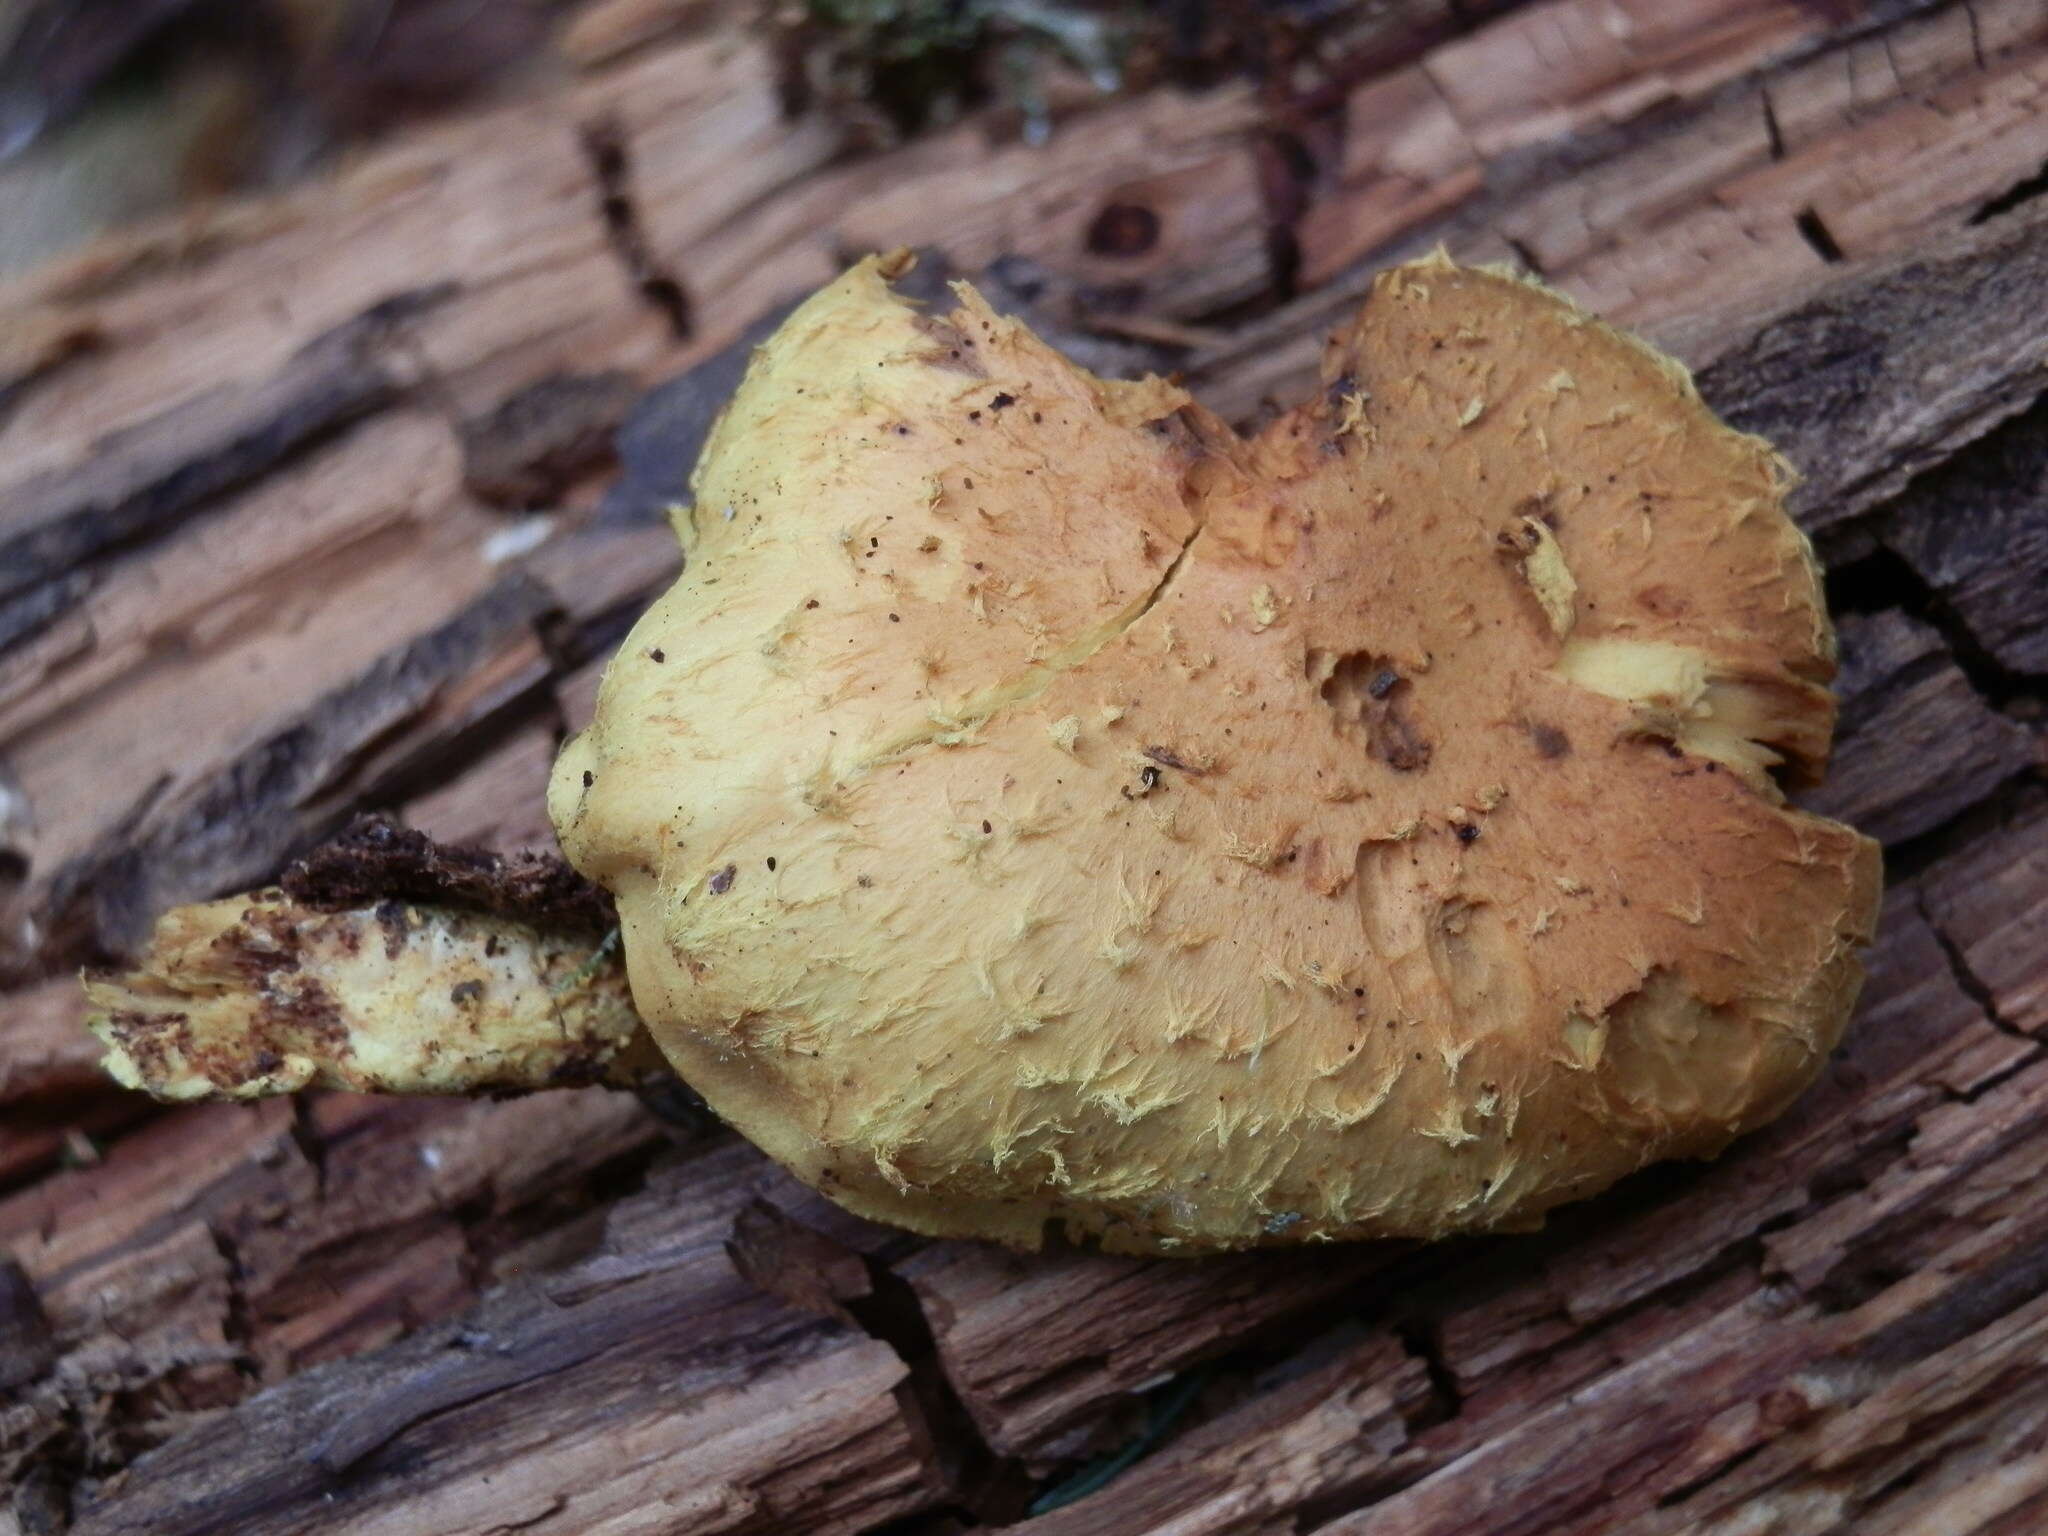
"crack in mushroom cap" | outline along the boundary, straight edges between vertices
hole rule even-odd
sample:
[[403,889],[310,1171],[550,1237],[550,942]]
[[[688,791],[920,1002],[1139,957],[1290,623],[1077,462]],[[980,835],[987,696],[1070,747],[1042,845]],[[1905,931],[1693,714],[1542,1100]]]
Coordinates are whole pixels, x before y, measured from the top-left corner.
[[1832,640],[1808,546],[1781,508],[1789,473],[1768,447],[1715,421],[1679,367],[1531,283],[1434,259],[1389,271],[1327,355],[1320,395],[1244,440],[1168,383],[1096,380],[960,285],[950,314],[926,314],[888,288],[901,258],[865,261],[807,302],[761,350],[703,453],[679,527],[690,561],[610,665],[591,727],[563,751],[550,806],[570,860],[617,894],[635,1000],[666,1053],[723,1116],[799,1175],[854,1210],[922,1231],[1036,1245],[1049,1221],[1117,1250],[1173,1252],[1527,1225],[1659,1157],[1708,1155],[1780,1111],[1819,1070],[1852,1005],[1879,892],[1875,844],[1783,803],[1777,780],[1818,774],[1832,727]]

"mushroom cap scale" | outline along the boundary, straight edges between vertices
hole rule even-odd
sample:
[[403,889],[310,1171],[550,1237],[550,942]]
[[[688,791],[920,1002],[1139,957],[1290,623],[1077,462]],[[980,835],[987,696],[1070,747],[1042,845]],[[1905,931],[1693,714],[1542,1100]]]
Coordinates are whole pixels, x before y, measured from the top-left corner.
[[918,1230],[1035,1246],[1051,1220],[1118,1250],[1164,1252],[1520,1226],[1659,1157],[1708,1155],[1782,1109],[1824,1062],[1852,1005],[1880,884],[1874,844],[1785,804],[1778,785],[1820,773],[1832,724],[1831,635],[1807,543],[1781,509],[1788,472],[1768,447],[1715,421],[1680,368],[1530,283],[1433,260],[1390,270],[1326,356],[1319,396],[1244,439],[1168,383],[1096,380],[960,285],[950,314],[930,315],[892,292],[893,258],[865,261],[808,301],[762,349],[704,451],[679,528],[690,560],[608,669],[591,727],[563,750],[549,801],[567,856],[617,895],[635,1003],[674,1065],[725,1119],[850,1209]]

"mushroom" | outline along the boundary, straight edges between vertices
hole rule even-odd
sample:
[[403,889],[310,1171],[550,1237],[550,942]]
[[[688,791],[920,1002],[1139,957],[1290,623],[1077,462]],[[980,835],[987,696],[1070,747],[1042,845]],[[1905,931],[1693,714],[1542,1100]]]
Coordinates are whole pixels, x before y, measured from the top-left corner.
[[1432,258],[1390,270],[1325,356],[1318,395],[1245,438],[1166,382],[1095,379],[961,284],[944,315],[898,296],[905,255],[865,260],[805,303],[762,348],[705,447],[677,525],[689,563],[613,658],[590,727],[561,753],[549,806],[568,860],[614,895],[634,1004],[661,1052],[719,1114],[809,1183],[858,1213],[927,1233],[1037,1246],[1050,1223],[1119,1251],[1186,1253],[1303,1241],[1524,1227],[1658,1158],[1708,1156],[1785,1108],[1824,1063],[1852,1007],[1881,882],[1875,844],[1784,799],[1822,771],[1832,726],[1833,642],[1808,544],[1782,510],[1790,472],[1767,445],[1717,423],[1679,366],[1518,277]]
[[1819,773],[1832,725],[1832,640],[1809,547],[1782,509],[1789,472],[1766,444],[1718,424],[1679,367],[1530,283],[1433,259],[1390,270],[1325,357],[1320,394],[1244,440],[1169,383],[1096,380],[964,287],[942,317],[891,293],[901,257],[865,261],[806,303],[762,349],[702,455],[679,527],[690,561],[611,663],[590,728],[561,754],[550,809],[570,862],[616,894],[635,1000],[666,1055],[720,1114],[806,1180],[860,1213],[923,1231],[1035,1246],[1049,1221],[1118,1249],[1168,1251],[1523,1225],[1660,1157],[1709,1155],[1782,1109],[1824,1062],[1850,1011],[1879,888],[1875,845],[1785,803],[1779,785]]

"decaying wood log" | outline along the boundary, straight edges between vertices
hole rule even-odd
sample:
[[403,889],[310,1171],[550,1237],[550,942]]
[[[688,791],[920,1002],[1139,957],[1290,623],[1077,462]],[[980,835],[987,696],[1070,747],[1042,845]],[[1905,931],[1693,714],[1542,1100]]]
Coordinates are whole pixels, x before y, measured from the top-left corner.
[[[2040,784],[2048,679],[2048,210],[2028,197],[2048,156],[2048,15],[2028,0],[1416,6],[1317,81],[1142,95],[1071,109],[1045,151],[996,141],[984,119],[858,156],[827,118],[784,119],[768,49],[717,6],[589,6],[572,90],[417,130],[329,184],[127,238],[0,292],[0,904],[0,1453],[28,1531],[965,1531],[1250,1533],[2035,1532],[2048,1527],[2048,1249],[2048,798]],[[1858,1024],[1820,1082],[1786,1118],[1708,1165],[1653,1169],[1532,1236],[1172,1263],[934,1243],[868,1227],[828,1207],[688,1109],[587,1089],[498,1104],[354,1098],[164,1110],[119,1097],[95,1075],[66,966],[123,948],[162,905],[260,881],[361,807],[390,808],[436,836],[512,849],[546,839],[541,786],[625,623],[676,568],[662,510],[760,327],[854,247],[911,243],[973,273],[1108,370],[1179,366],[1203,395],[1247,420],[1295,388],[1379,261],[1442,241],[1461,257],[1513,260],[1680,350],[1717,408],[1788,447],[1843,616],[1843,731],[1822,805],[1886,837],[1894,878]],[[592,444],[622,419],[621,465]]]
[[[2044,106],[2039,85],[2048,21],[2026,0],[1888,5],[1846,26],[1833,25],[1824,5],[1702,2],[1648,8],[1617,30],[1602,6],[1538,5],[1425,58],[1412,72],[1354,92],[1345,128],[1358,144],[1297,228],[1306,273],[1328,276],[1269,318],[1242,327],[1192,358],[1191,375],[1225,414],[1252,414],[1263,401],[1296,397],[1312,375],[1321,335],[1359,301],[1372,263],[1444,243],[1460,259],[1514,261],[1608,317],[1640,327],[1700,366],[1712,358],[1711,334],[1772,348],[1773,334],[1740,322],[1791,305],[1837,261],[1898,253],[1975,221],[1988,226],[2040,169]],[[1484,144],[1453,108],[1454,97],[1517,99],[1505,86],[1544,48],[1530,90],[1587,129],[1558,143],[1542,143],[1540,106]],[[1615,49],[1639,57],[1646,74],[1616,81]],[[2013,358],[2036,356],[1994,331],[1991,352]],[[1896,337],[1907,348],[1940,330],[1915,324]],[[1324,257],[1332,225],[1346,234]],[[1627,120],[1606,127],[1601,104]],[[1823,464],[1799,454],[1810,474]]]
[[139,1533],[283,1532],[301,1530],[310,1506],[331,1531],[484,1532],[548,1525],[590,1533],[693,1528],[745,1532],[859,1532],[935,1499],[938,1475],[897,1354],[844,1321],[806,1313],[745,1281],[726,1251],[736,1216],[775,1173],[730,1140],[664,1167],[612,1214],[608,1239],[586,1260],[544,1278],[505,1287],[460,1320],[425,1330],[379,1356],[300,1375],[236,1415],[187,1432],[159,1454],[147,1477],[154,1492],[139,1503],[113,1499],[85,1512],[78,1530]]
[[1835,765],[1825,787],[1807,798],[1818,811],[1849,819],[1879,839],[1893,844],[1937,827],[2035,764],[2039,752],[2033,731],[1995,706],[1973,687],[1936,628],[1893,608],[1869,615],[1851,614],[1840,623],[1842,671],[1837,684],[1842,701]]

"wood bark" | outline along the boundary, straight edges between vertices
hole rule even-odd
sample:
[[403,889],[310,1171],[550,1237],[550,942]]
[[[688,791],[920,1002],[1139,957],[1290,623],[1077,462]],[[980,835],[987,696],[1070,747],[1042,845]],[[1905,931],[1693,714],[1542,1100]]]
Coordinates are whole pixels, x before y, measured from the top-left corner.
[[[2041,782],[2048,648],[2048,282],[2048,16],[2027,0],[1856,5],[1750,0],[1406,8],[1312,77],[1076,106],[1043,151],[1003,142],[989,119],[855,155],[827,117],[784,118],[770,52],[720,8],[607,0],[580,13],[571,90],[414,131],[330,183],[124,237],[0,293],[0,841],[8,852],[0,1039],[0,1458],[22,1531],[1031,1531],[1039,1533],[2035,1532],[2048,1526],[2048,1194],[2048,794]],[[927,1242],[865,1226],[806,1193],[689,1107],[588,1090],[496,1103],[354,1099],[156,1111],[96,1079],[66,967],[123,949],[160,906],[260,880],[359,808],[393,808],[432,833],[513,848],[546,836],[539,798],[556,740],[583,719],[607,650],[677,561],[660,514],[761,326],[854,247],[911,244],[989,284],[1106,369],[1172,367],[1240,419],[1296,389],[1379,262],[1441,242],[1471,259],[1512,259],[1679,350],[1718,409],[1790,451],[1843,623],[1842,734],[1820,806],[1884,837],[1893,881],[1858,1023],[1819,1083],[1786,1118],[1710,1164],[1652,1169],[1531,1236],[1168,1263]],[[1090,244],[1105,209],[1154,214],[1144,250]]]

